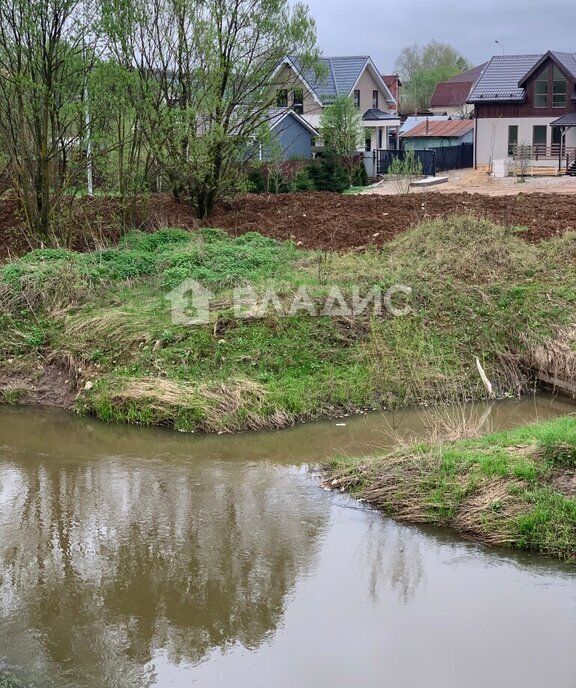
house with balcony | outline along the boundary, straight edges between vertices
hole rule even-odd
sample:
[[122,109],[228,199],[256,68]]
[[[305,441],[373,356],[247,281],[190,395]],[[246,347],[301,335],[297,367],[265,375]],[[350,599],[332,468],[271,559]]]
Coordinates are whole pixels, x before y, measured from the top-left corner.
[[[365,130],[365,150],[388,149],[391,141],[396,139],[401,122],[397,110],[397,101],[369,56],[328,57],[320,59],[320,69],[316,71],[307,67],[295,56],[287,56],[278,67],[275,76],[276,104],[277,108],[294,110],[315,132],[319,131],[322,110],[333,102],[336,97],[344,95],[352,98],[355,105],[362,113],[362,125]],[[322,151],[319,135],[313,139],[315,153]],[[284,152],[286,159],[293,157],[290,148]]]
[[525,146],[530,150],[532,173],[563,173],[576,174],[576,53],[549,51],[544,54],[510,55],[499,55],[492,58],[486,66],[468,96],[468,103],[473,105],[475,111],[474,144],[475,167],[491,168],[495,161],[512,158],[518,146]]

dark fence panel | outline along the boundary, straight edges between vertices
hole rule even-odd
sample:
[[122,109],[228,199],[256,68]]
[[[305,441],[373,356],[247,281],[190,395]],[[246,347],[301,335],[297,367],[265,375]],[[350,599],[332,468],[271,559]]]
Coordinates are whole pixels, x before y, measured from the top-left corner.
[[[414,151],[415,155],[421,162],[424,175],[435,176],[437,171],[443,171],[473,167],[473,143],[464,143],[456,146],[446,146]],[[386,174],[393,160],[397,158],[403,160],[406,154],[406,150],[378,150],[374,151],[376,162],[376,173],[380,175]]]
[[[381,175],[387,174],[389,168],[393,160],[398,158],[403,161],[406,155],[406,151],[402,149],[398,150],[379,150],[374,151],[376,159],[376,173]],[[423,174],[427,176],[435,176],[436,171],[435,158],[435,150],[417,150],[413,152],[421,162],[423,170]]]
[[435,152],[436,170],[441,171],[473,167],[473,143],[463,143],[456,146],[446,146],[429,149]]

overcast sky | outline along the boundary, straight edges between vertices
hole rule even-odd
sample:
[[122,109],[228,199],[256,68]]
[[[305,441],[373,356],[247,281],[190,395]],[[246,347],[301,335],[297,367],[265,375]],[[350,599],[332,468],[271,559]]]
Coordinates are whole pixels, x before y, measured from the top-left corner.
[[433,39],[451,44],[475,65],[502,51],[494,41],[498,39],[507,54],[544,52],[549,49],[576,52],[576,0],[323,0],[304,0],[316,20],[319,46],[326,56],[369,54],[383,73],[391,73],[397,56],[404,46],[415,44],[424,44]]

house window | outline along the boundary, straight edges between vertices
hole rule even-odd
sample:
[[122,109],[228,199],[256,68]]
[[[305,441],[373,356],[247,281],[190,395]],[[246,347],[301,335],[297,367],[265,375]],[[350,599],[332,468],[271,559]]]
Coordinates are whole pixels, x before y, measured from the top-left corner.
[[299,114],[303,114],[304,106],[303,102],[304,98],[303,89],[294,89],[293,92],[293,107],[292,105],[294,111]]
[[277,107],[282,108],[288,108],[288,89],[280,89],[277,91],[276,102]]
[[508,125],[508,156],[512,156],[515,154],[515,150],[518,143],[518,125]]
[[377,109],[379,108],[379,94],[378,90],[373,90],[373,97],[372,108]]
[[533,127],[533,132],[532,143],[535,155],[546,155],[547,135],[547,126],[543,125],[537,125]]
[[354,105],[356,108],[360,108],[360,90],[354,90],[354,96],[353,101],[354,99]]
[[548,70],[541,74],[535,82],[534,101],[534,108],[548,108]]
[[566,106],[567,98],[567,82],[566,80],[558,68],[554,67],[553,72],[553,108],[562,108]]
[[562,133],[560,127],[551,127],[552,131],[552,155],[556,156],[561,153],[562,139]]

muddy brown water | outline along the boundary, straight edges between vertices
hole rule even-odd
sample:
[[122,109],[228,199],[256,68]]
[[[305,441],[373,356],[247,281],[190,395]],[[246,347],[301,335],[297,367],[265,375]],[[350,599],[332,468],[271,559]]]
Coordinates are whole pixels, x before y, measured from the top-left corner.
[[[544,558],[485,549],[443,531],[399,525],[341,495],[323,491],[307,466],[339,453],[368,454],[387,444],[391,426],[401,432],[422,433],[429,420],[421,413],[379,415],[302,426],[283,432],[229,436],[190,436],[166,431],[105,425],[53,411],[0,407],[0,661],[26,686],[69,688],[187,688],[300,688],[315,687],[572,688],[576,686],[576,569]],[[544,397],[471,408],[471,413],[495,429],[575,411],[573,406]]]

